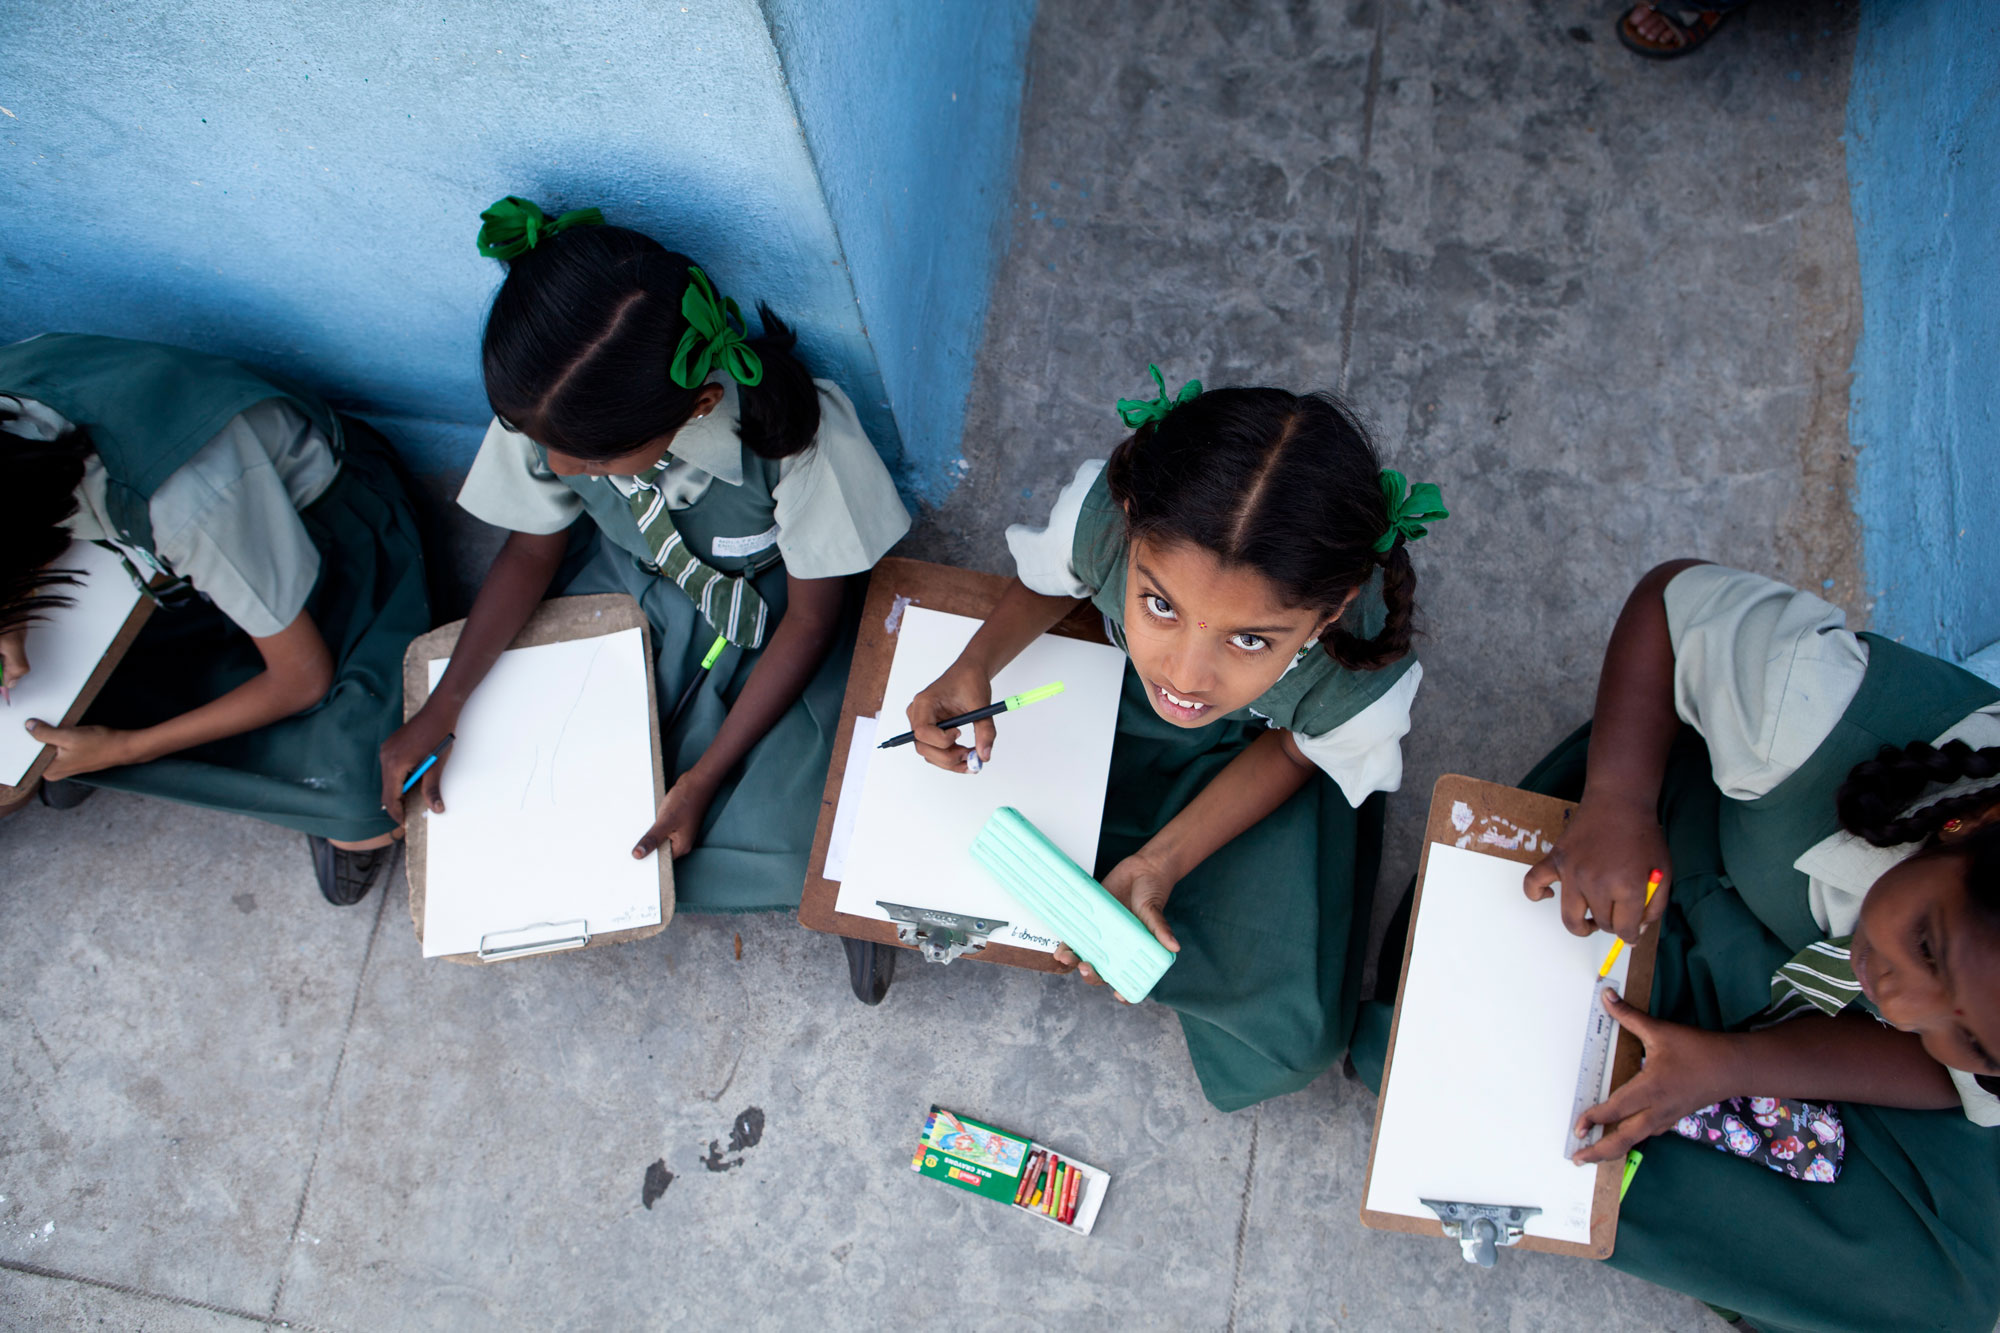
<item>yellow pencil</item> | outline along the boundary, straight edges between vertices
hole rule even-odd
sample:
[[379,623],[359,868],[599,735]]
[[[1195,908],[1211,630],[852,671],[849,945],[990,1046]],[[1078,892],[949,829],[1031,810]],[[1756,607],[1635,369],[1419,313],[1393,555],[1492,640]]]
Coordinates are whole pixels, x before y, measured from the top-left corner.
[[[1615,940],[1600,968],[1598,976],[1600,980],[1607,978],[1625,946],[1625,940],[1621,937]],[[1647,883],[1644,905],[1648,907],[1662,880],[1663,872],[1656,867],[1652,871]]]

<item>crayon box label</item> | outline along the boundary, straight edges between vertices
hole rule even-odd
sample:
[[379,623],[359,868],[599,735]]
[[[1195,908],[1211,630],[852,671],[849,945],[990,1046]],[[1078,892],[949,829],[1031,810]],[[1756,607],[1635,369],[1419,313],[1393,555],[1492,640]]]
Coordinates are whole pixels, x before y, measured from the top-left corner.
[[911,1165],[918,1173],[1005,1203],[1013,1202],[1030,1142],[940,1108],[932,1107]]

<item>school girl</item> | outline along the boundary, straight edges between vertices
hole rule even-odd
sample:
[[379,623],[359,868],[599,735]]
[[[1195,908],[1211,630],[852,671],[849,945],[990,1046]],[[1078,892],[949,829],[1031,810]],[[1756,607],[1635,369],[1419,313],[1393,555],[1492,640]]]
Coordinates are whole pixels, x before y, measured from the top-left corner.
[[[478,594],[450,666],[424,708],[383,747],[383,803],[401,819],[400,781],[452,732],[461,706],[541,600],[551,593],[627,592],[641,603],[653,631],[663,720],[720,635],[727,644],[675,731],[663,738],[674,780],[651,829],[633,829],[635,857],[663,848],[673,855],[679,908],[717,912],[791,908],[800,898],[857,620],[843,606],[850,576],[866,571],[908,530],[909,516],[845,394],[796,359],[793,334],[764,306],[761,337],[746,338],[734,301],[720,299],[709,276],[688,258],[633,230],[605,225],[594,208],[550,218],[536,205],[509,196],[482,215],[479,250],[509,264],[483,334],[484,381],[495,416],[458,499],[468,512],[510,533]],[[442,811],[438,780],[449,754],[422,779],[422,800]]]
[[335,414],[317,395],[268,370],[171,346],[86,335],[48,334],[0,349],[0,457],[9,478],[0,491],[0,660],[10,683],[33,671],[23,643],[27,625],[62,601],[67,581],[60,558],[72,537],[114,547],[159,606],[78,727],[30,720],[28,730],[57,751],[42,789],[44,801],[67,808],[102,786],[253,816],[307,833],[320,890],[335,905],[356,903],[388,869],[394,824],[380,808],[376,749],[401,716],[401,656],[409,640],[429,628],[429,606],[416,519],[388,443],[364,423]]
[[909,720],[927,760],[963,772],[970,757],[1007,763],[992,722],[976,723],[970,748],[934,726],[936,721],[989,703],[992,675],[1085,598],[1128,654],[1097,874],[1179,956],[1152,995],[1179,1012],[1194,1067],[1209,1101],[1230,1111],[1306,1086],[1345,1052],[1381,837],[1382,794],[1400,785],[1401,746],[1422,672],[1410,650],[1415,576],[1406,546],[1445,514],[1436,489],[1382,469],[1366,433],[1338,400],[1265,387],[1202,392],[1192,383],[1170,400],[1161,381],[1156,399],[1118,404],[1131,435],[1106,460],[1085,461],[1057,500],[1045,530],[1009,529],[1018,577],[953,666],[910,704]]
[[[1622,1207],[1613,1265],[1712,1303],[1759,1329],[1994,1329],[2000,1304],[2000,866],[2000,691],[1956,667],[1876,635],[1848,632],[1836,607],[1758,575],[1682,560],[1650,572],[1632,593],[1610,639],[1592,723],[1548,755],[1524,785],[1582,802],[1555,850],[1525,877],[1530,898],[1558,893],[1571,931],[1660,932],[1650,1017],[1621,1002],[1615,1013],[1646,1045],[1645,1069],[1584,1118],[1606,1130],[1586,1162],[1645,1153]],[[1834,1183],[1806,1183],[1668,1132],[1682,1116],[1737,1095],[1838,1102],[1845,1158]],[[1656,866],[1669,884],[1645,908],[1643,886]]]

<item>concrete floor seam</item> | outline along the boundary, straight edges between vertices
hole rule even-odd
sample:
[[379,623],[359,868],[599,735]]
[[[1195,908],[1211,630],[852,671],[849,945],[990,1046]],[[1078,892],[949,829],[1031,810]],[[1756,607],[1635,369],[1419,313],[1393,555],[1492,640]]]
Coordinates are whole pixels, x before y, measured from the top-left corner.
[[1244,1261],[1254,1189],[1262,1114],[1261,1106],[1253,1111],[1249,1149],[1244,1183],[1241,1193],[1239,1218],[1235,1241],[1232,1280],[1229,1300],[1227,1330],[1234,1333],[1237,1327]]
[[369,968],[393,886],[393,874],[390,884],[384,885],[377,899],[375,915],[358,969],[348,1012],[314,1138],[313,1150],[279,1268],[269,1310],[269,1319],[274,1322],[283,1298],[324,1141],[326,1125],[338,1088]]
[[61,1282],[67,1282],[147,1300],[151,1300],[237,1319],[263,1327],[275,1327],[307,1333],[331,1333],[333,1331],[316,1326],[276,1320],[256,1313],[214,1303],[152,1290],[126,1283],[69,1272],[14,1260],[0,1259],[0,1270]]

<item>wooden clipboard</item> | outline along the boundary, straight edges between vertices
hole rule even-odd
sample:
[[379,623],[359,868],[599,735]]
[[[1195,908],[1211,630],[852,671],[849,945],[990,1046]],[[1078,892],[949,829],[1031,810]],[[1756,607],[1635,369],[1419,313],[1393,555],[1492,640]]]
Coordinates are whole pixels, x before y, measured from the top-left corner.
[[[1437,779],[1431,804],[1397,992],[1398,999],[1371,1136],[1368,1170],[1364,1183],[1361,1222],[1370,1228],[1447,1239],[1440,1221],[1369,1209],[1366,1204],[1374,1173],[1376,1149],[1393,1066],[1397,1034],[1402,1016],[1401,997],[1407,980],[1432,844],[1457,845],[1469,833],[1468,849],[1531,867],[1544,853],[1528,847],[1510,848],[1480,841],[1480,832],[1490,828],[1503,833],[1522,827],[1550,830],[1563,828],[1575,807],[1574,803],[1460,775],[1447,774]],[[1624,1169],[1622,1158],[1598,1165],[1592,1200],[1589,1244],[1524,1235],[1512,1248],[1596,1259],[1607,1259],[1613,1252]],[[1649,1009],[1658,933],[1650,930],[1631,949],[1624,995],[1640,1010]],[[1638,1072],[1644,1046],[1634,1034],[1621,1026],[1613,1054],[1611,1087],[1621,1086]],[[1472,824],[1462,831],[1451,819],[1455,802],[1470,807]]]
[[[142,595],[58,725],[67,727],[78,724],[137,638],[156,606],[151,595]],[[20,782],[12,786],[0,784],[0,815],[8,814],[32,798],[40,784],[42,775],[54,759],[56,752],[53,746],[44,746]],[[160,578],[157,583],[164,584],[167,580]]]
[[[593,638],[633,628],[641,628],[647,681],[654,681],[654,658],[648,621],[635,599],[626,594],[614,593],[555,598],[543,602],[507,647],[518,648]],[[459,619],[414,639],[406,650],[403,671],[405,718],[412,717],[429,696],[428,666],[431,661],[451,656],[466,621]],[[419,815],[407,819],[405,838],[410,913],[420,946],[423,936],[426,883],[427,819]],[[672,917],[675,901],[672,857],[657,853],[660,885],[660,922],[591,936],[582,948],[637,941],[663,932]],[[664,797],[666,788],[656,689],[647,689],[655,809]],[[481,965],[518,959],[481,959],[476,952],[441,956],[443,961]],[[531,957],[560,956],[560,952]]]
[[[839,912],[836,907],[839,884],[823,876],[856,716],[876,716],[881,708],[895,648],[894,625],[900,622],[899,609],[910,606],[984,619],[1011,582],[1005,577],[892,556],[879,562],[871,574],[802,896],[798,920],[810,929],[902,947],[894,923]],[[1047,972],[1061,971],[1050,953],[991,943],[967,958]],[[1093,643],[1107,643],[1100,613],[1086,601],[1048,632]]]

